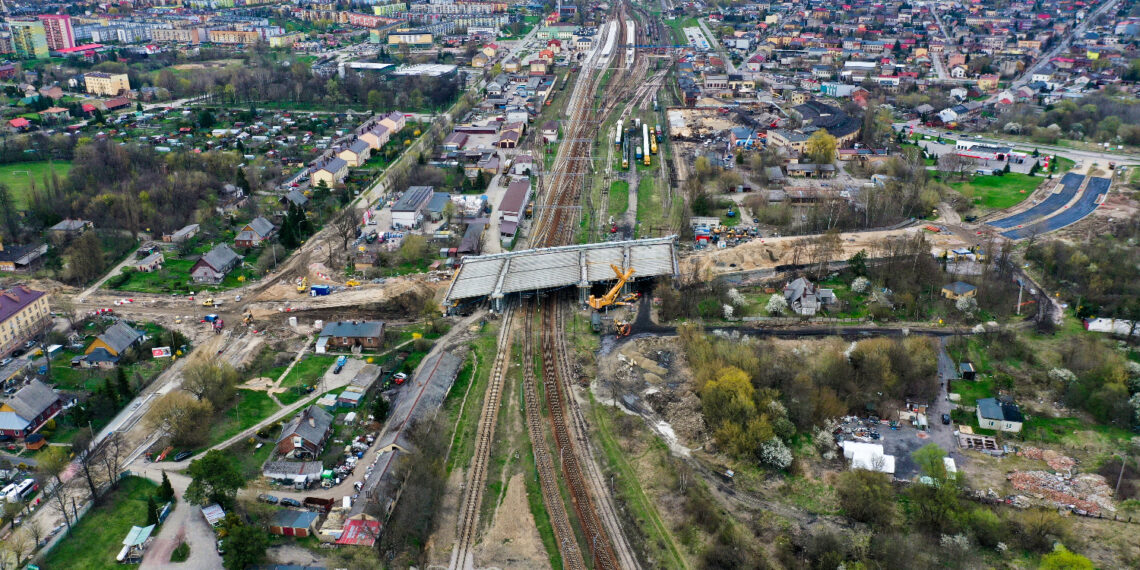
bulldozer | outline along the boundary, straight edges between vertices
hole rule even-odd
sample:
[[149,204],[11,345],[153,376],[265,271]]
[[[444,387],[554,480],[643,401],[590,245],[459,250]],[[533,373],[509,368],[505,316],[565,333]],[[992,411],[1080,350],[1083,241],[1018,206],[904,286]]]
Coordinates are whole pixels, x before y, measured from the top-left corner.
[[611,305],[628,305],[637,298],[637,294],[629,294],[619,299],[618,296],[622,288],[629,280],[636,271],[632,268],[624,272],[621,268],[611,264],[611,267],[615,273],[618,280],[611,290],[601,297],[589,296],[587,303],[596,310],[600,310]]

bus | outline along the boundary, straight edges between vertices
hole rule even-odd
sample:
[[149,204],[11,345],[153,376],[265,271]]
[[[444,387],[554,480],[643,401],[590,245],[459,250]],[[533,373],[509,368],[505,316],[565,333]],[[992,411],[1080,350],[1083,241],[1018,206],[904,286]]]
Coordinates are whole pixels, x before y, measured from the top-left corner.
[[26,500],[38,490],[38,485],[34,479],[29,478],[18,483],[14,483],[9,485],[0,491],[7,502],[17,502]]

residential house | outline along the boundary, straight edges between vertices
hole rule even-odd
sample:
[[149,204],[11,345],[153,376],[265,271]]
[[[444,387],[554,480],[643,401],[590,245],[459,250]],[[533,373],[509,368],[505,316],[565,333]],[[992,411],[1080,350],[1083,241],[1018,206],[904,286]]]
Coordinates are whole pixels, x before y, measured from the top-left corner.
[[1024,418],[1016,404],[994,398],[982,398],[977,400],[976,413],[980,428],[1016,433],[1021,431]]
[[390,133],[399,133],[406,125],[406,117],[402,113],[394,111],[386,115],[380,119],[379,123],[389,129]]
[[391,208],[393,227],[409,228],[417,226],[423,219],[426,208],[433,195],[433,188],[429,186],[413,186],[408,188],[400,198]]
[[378,349],[383,345],[384,329],[385,325],[383,321],[357,321],[339,321],[326,323],[319,335],[316,347],[316,353],[323,353],[327,351],[327,347],[346,348],[361,348]]
[[52,239],[58,244],[63,243],[75,237],[77,237],[88,230],[93,228],[93,223],[89,221],[80,219],[66,219],[48,228],[48,232]]
[[359,139],[368,143],[368,144],[373,151],[378,150],[390,141],[391,132],[389,128],[382,124],[378,124],[363,132],[358,135]]
[[91,72],[84,75],[84,79],[86,92],[91,94],[112,97],[130,91],[129,77],[126,73],[117,73]]
[[836,303],[836,297],[831,289],[821,289],[805,278],[800,277],[786,285],[783,291],[783,295],[790,309],[795,313],[802,316],[811,316],[827,305]]
[[977,292],[977,288],[970,284],[961,281],[957,281],[943,286],[940,293],[943,297],[951,300],[955,300],[962,297],[975,297]]
[[0,405],[0,435],[16,438],[24,438],[37,431],[49,420],[58,414],[62,407],[62,401],[58,394],[38,380],[33,380]]
[[164,242],[173,243],[180,243],[192,238],[199,232],[200,228],[199,224],[189,224],[171,234],[164,234],[162,238]]
[[101,334],[86,348],[83,356],[76,357],[72,362],[72,366],[112,368],[117,364],[128,350],[143,343],[145,337],[143,333],[133,328],[121,319],[109,327]]
[[62,107],[51,107],[39,113],[45,123],[55,123],[68,121],[70,118],[69,110]]
[[190,273],[195,283],[203,283],[216,284],[221,283],[225,276],[241,262],[241,258],[226,244],[218,244],[198,260],[192,267]]
[[529,176],[534,169],[535,161],[529,154],[519,154],[514,157],[509,171],[511,175],[520,176]]
[[366,140],[358,139],[352,143],[338,153],[338,157],[346,161],[349,167],[360,167],[369,159],[371,151],[371,147]]
[[347,176],[349,167],[348,162],[340,157],[335,157],[321,161],[311,169],[311,181],[314,187],[323,182],[327,187],[332,187],[340,183]]
[[280,201],[284,205],[291,204],[296,207],[303,208],[308,204],[309,198],[302,192],[295,188],[292,189],[283,196]]
[[963,105],[954,105],[956,106],[949,107],[939,112],[939,117],[944,123],[948,123],[956,121],[960,118],[968,114],[969,110]]
[[991,92],[997,90],[999,82],[999,76],[996,74],[984,74],[979,77],[977,81],[978,89],[984,92]]
[[21,284],[0,292],[0,357],[7,357],[15,350],[46,330],[51,323],[50,311],[46,292],[31,289]]
[[276,442],[276,452],[284,456],[294,458],[314,458],[319,456],[332,430],[333,415],[315,405],[310,405],[297,414],[290,422],[283,426],[282,431]]
[[160,269],[165,260],[162,252],[157,252],[158,251],[150,254],[145,257],[130,264],[130,267],[139,272],[152,272]]
[[35,243],[19,245],[6,245],[0,240],[0,272],[29,271],[49,249],[45,243]]
[[235,238],[235,246],[239,248],[248,248],[257,247],[270,238],[276,230],[274,224],[267,219],[259,216],[241,228]]
[[559,128],[559,122],[551,120],[543,124],[541,134],[546,144],[558,142]]

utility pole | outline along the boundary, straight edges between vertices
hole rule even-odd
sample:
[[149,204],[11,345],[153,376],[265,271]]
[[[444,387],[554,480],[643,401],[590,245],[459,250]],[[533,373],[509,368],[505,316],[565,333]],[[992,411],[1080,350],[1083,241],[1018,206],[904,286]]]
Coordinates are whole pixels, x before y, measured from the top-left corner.
[[1021,279],[1018,279],[1019,287],[1018,297],[1017,301],[1016,310],[1016,314],[1019,316],[1021,313],[1022,294],[1023,288],[1023,283]]
[[1116,485],[1115,484],[1114,496],[1118,496],[1120,484],[1121,484],[1124,470],[1126,463],[1126,456],[1120,455],[1122,463],[1120,471],[1118,475],[1118,479]]

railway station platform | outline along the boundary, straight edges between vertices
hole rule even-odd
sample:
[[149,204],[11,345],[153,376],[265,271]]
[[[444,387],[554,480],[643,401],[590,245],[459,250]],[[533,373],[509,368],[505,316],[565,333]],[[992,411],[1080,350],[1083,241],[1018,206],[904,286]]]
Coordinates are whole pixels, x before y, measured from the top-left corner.
[[489,297],[493,311],[502,310],[505,296],[514,293],[536,292],[570,286],[578,286],[580,301],[585,303],[592,284],[617,280],[611,265],[624,269],[634,268],[633,280],[649,277],[679,276],[679,269],[676,251],[676,236],[669,237],[543,248],[479,256],[470,256],[463,259],[452,280],[444,301],[445,309]]

